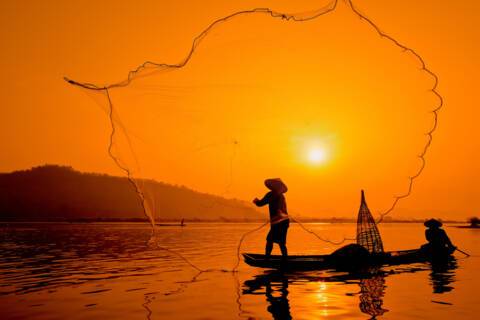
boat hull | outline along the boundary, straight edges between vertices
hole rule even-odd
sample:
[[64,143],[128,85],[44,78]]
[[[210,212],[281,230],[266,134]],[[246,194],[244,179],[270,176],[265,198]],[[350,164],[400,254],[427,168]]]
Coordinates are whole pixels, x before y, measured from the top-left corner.
[[452,256],[448,255],[432,257],[420,249],[412,249],[414,250],[395,251],[379,254],[371,255],[366,259],[340,259],[332,255],[294,255],[290,256],[284,261],[280,255],[272,255],[267,260],[263,254],[243,253],[245,263],[251,266],[263,268],[280,269],[311,270],[337,269],[346,270],[357,269],[370,266],[390,265],[394,265],[432,261],[448,261]]

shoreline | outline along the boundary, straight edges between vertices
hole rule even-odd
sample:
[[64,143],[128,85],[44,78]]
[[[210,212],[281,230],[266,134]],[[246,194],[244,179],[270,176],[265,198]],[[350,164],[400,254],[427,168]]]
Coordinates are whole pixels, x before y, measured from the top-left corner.
[[[6,220],[4,221],[0,220],[0,224],[36,224],[34,223],[43,224],[90,224],[113,223],[120,223],[149,224],[151,223],[147,220],[129,219],[94,219],[90,220],[34,220],[30,221],[24,220]],[[185,219],[183,224],[200,223],[223,223],[227,224],[246,223],[263,223],[267,220],[215,220]],[[357,220],[338,220],[306,219],[301,221],[301,223],[335,224],[355,224]],[[180,220],[159,220],[154,223],[158,226],[180,226]],[[391,221],[383,221],[382,224],[423,224],[424,221],[393,220]],[[467,229],[480,229],[480,227],[472,227],[464,225],[464,222],[458,221],[445,221],[442,223],[451,225],[454,224],[463,224],[455,227]]]

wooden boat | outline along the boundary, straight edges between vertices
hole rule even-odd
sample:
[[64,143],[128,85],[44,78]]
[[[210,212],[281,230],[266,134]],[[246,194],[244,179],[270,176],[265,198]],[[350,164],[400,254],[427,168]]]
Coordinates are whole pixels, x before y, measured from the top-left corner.
[[362,189],[361,194],[361,202],[357,220],[357,243],[352,243],[345,246],[328,255],[290,255],[285,261],[280,255],[271,255],[267,260],[263,254],[243,253],[244,259],[248,265],[256,267],[276,269],[313,270],[330,269],[356,271],[373,266],[392,265],[396,265],[430,261],[435,264],[442,264],[448,262],[453,259],[452,255],[454,250],[450,252],[442,251],[432,251],[429,245],[423,245],[422,248],[408,250],[383,252],[383,244],[377,226],[366,203],[364,191]]
[[447,261],[452,259],[452,255],[448,254],[437,256],[432,256],[419,249],[413,249],[413,250],[393,251],[380,254],[373,254],[361,259],[355,258],[347,259],[332,255],[290,255],[286,261],[282,261],[282,256],[278,255],[271,255],[269,259],[265,259],[265,255],[261,254],[247,253],[243,253],[244,260],[248,265],[256,267],[276,269],[314,270],[336,269],[347,270],[352,270],[370,266],[393,265],[405,264],[430,261],[437,262]]

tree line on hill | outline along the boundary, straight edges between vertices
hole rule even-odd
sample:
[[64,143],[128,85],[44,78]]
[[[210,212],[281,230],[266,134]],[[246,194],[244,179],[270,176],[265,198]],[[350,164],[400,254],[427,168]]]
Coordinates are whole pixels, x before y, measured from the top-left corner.
[[[75,170],[71,167],[55,165],[44,165],[25,170],[8,173],[0,173],[0,221],[146,221],[140,202],[132,186],[126,178],[94,173],[83,173]],[[216,196],[195,191],[183,186],[177,186],[151,180],[142,180],[143,184],[157,205],[161,221],[171,221],[183,219],[197,221],[251,221],[265,218],[264,214],[256,210],[254,206],[244,201]]]

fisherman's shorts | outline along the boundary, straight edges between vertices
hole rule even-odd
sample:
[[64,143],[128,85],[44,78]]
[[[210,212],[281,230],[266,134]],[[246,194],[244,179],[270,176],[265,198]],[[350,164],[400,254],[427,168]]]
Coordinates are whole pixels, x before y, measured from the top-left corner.
[[285,220],[275,224],[271,225],[271,228],[268,234],[266,239],[268,242],[272,242],[280,244],[285,244],[286,242],[287,233],[289,226],[289,220]]

